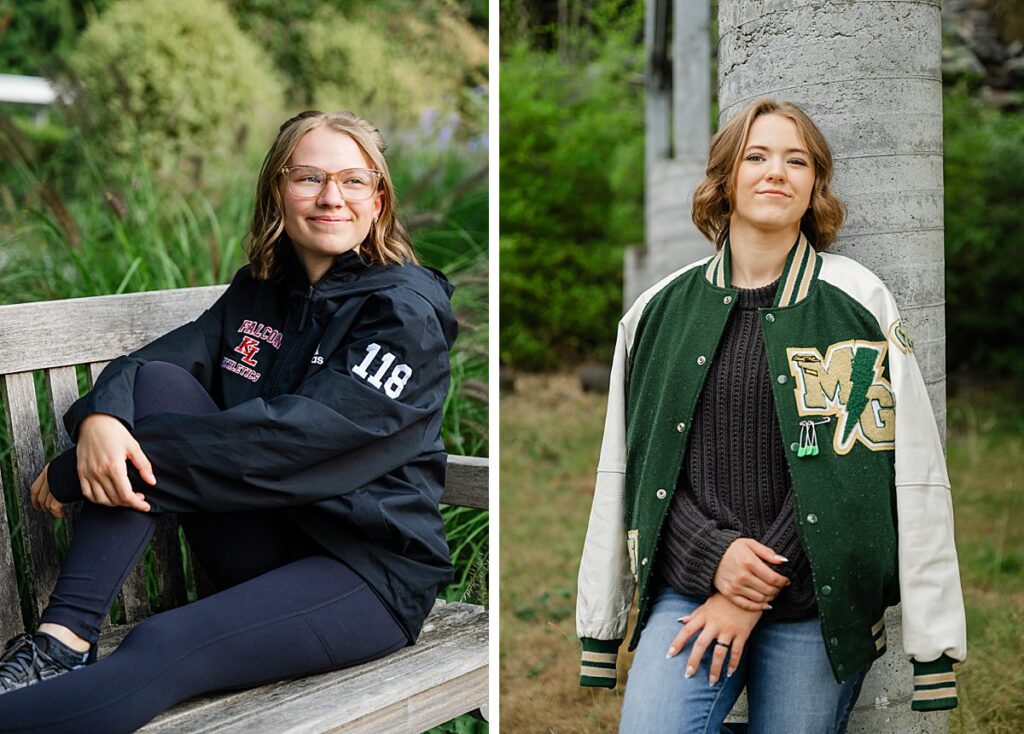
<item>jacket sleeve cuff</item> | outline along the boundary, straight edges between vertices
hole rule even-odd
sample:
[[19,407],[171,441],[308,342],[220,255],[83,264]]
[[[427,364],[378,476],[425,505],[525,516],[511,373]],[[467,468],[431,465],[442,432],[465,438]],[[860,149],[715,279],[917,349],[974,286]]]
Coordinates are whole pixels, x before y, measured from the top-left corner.
[[586,687],[596,687],[615,688],[617,680],[616,666],[617,652],[624,640],[602,640],[591,638],[582,638],[583,649],[581,664],[580,685]]
[[953,709],[958,705],[956,674],[953,668],[954,659],[946,655],[943,655],[936,660],[923,663],[913,659],[914,675],[914,689],[911,708],[915,711],[931,711]]

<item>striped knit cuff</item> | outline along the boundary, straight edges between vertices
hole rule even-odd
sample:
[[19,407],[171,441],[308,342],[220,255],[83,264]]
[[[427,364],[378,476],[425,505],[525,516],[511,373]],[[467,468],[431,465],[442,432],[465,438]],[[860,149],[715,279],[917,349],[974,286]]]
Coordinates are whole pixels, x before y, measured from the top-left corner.
[[956,674],[953,669],[954,660],[945,654],[936,660],[924,663],[914,660],[914,689],[912,701],[912,711],[928,711],[952,709],[958,705]]
[[616,668],[617,651],[624,640],[614,640],[610,641],[591,638],[582,638],[583,650],[582,655],[580,681],[580,686],[615,688],[617,679]]

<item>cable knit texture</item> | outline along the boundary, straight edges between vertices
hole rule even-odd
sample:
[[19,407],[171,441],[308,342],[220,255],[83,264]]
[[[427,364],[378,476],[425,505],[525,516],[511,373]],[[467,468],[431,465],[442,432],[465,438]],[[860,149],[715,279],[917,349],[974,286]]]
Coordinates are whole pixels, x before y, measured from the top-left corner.
[[731,315],[693,417],[687,452],[662,532],[656,570],[660,577],[682,593],[705,598],[714,592],[713,577],[724,552],[739,537],[752,537],[790,560],[773,568],[791,579],[764,616],[773,620],[798,619],[817,613],[810,567],[796,533],[792,488],[772,393],[758,309],[772,306],[779,280],[760,288],[739,290],[736,308]]

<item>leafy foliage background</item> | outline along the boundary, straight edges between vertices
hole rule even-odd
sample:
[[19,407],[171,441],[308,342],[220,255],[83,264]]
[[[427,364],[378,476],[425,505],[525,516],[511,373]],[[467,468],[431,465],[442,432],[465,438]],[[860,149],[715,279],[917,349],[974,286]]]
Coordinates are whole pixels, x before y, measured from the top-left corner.
[[[502,2],[501,165],[501,361],[521,370],[550,370],[593,360],[608,362],[614,342],[614,326],[622,312],[622,249],[643,242],[643,72],[642,3],[611,0],[571,0],[555,5],[532,0]],[[1024,229],[1020,225],[1020,203],[1024,198],[1024,116],[1019,109],[1004,111],[984,100],[976,79],[944,87],[944,126],[947,371],[952,377],[990,375],[1024,380],[1024,340],[1017,334],[1024,317]],[[1000,16],[1005,27],[1024,20],[1019,11]],[[718,110],[712,100],[713,130]]]

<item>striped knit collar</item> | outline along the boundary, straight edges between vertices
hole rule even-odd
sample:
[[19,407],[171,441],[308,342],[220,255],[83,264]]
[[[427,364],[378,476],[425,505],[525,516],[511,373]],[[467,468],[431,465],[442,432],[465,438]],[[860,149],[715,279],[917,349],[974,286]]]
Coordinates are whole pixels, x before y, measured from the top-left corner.
[[[775,299],[774,307],[785,307],[794,305],[806,298],[821,266],[821,260],[803,232],[800,232],[787,257],[781,276]],[[731,281],[730,245],[727,237],[723,246],[705,267],[705,278],[710,284],[719,288],[732,288]]]

